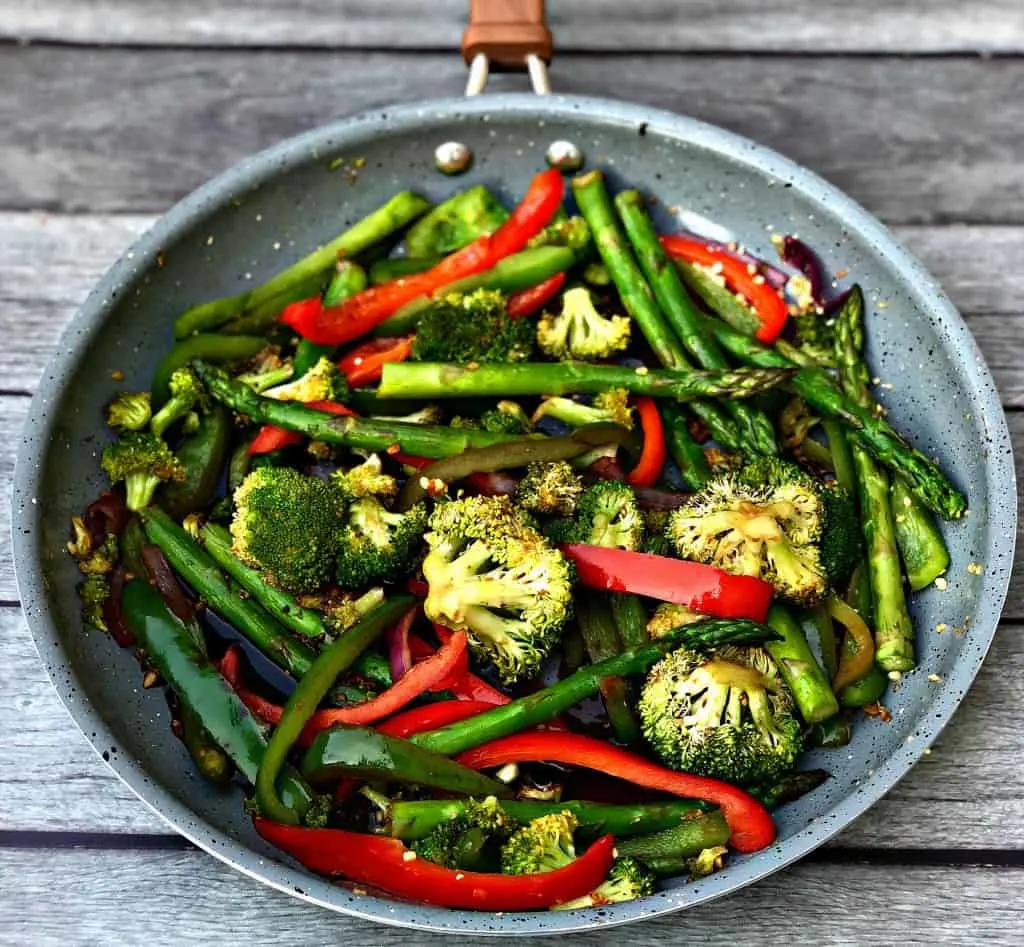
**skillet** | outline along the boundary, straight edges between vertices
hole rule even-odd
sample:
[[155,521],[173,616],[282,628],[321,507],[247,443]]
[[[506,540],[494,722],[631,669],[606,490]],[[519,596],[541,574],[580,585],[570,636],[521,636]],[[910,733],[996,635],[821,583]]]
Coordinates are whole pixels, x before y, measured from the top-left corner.
[[[1016,494],[1010,442],[997,392],[973,338],[932,277],[863,209],[815,175],[755,143],[691,119],[615,101],[547,94],[546,68],[552,49],[539,0],[475,1],[463,49],[471,66],[469,97],[425,102],[361,115],[301,135],[242,162],[179,203],[110,269],[67,329],[34,399],[19,451],[13,498],[13,539],[20,595],[37,648],[58,693],[87,739],[142,800],[190,841],[254,878],[332,910],[393,925],[475,935],[546,934],[611,926],[682,909],[733,892],[800,858],[850,824],[904,776],[947,723],[976,674],[997,627],[1009,580],[1016,526]],[[780,837],[775,845],[695,884],[677,880],[646,900],[585,911],[497,915],[412,906],[346,890],[307,873],[256,837],[236,791],[218,790],[201,781],[177,742],[169,738],[166,704],[158,694],[138,688],[138,669],[130,653],[83,629],[74,588],[79,574],[63,550],[70,514],[83,509],[105,484],[98,465],[103,407],[117,388],[147,388],[156,363],[170,344],[172,318],[194,303],[229,294],[265,278],[348,226],[399,189],[413,188],[434,199],[481,182],[511,202],[521,193],[553,142],[570,142],[589,166],[604,168],[613,187],[628,183],[662,199],[656,210],[659,229],[686,228],[745,243],[756,255],[771,258],[770,233],[796,232],[821,255],[827,273],[847,270],[869,290],[868,357],[875,373],[895,386],[881,394],[896,426],[939,462],[969,497],[970,515],[945,529],[952,559],[946,590],[930,589],[911,601],[920,664],[890,697],[891,722],[863,721],[845,753],[809,753],[804,765],[828,768],[834,777],[821,788],[776,813]],[[525,65],[538,94],[480,96],[489,68]],[[435,147],[450,142],[465,144],[473,163],[455,182],[436,172]],[[936,634],[938,623],[965,632]]]

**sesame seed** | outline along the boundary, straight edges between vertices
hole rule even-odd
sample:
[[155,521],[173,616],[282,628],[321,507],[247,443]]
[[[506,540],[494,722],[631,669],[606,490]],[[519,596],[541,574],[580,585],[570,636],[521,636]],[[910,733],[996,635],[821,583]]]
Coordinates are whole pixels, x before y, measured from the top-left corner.
[[932,752],[932,750],[931,749],[926,747],[922,751],[922,755],[925,756],[930,756]]
[[420,478],[419,483],[421,487],[425,490],[429,488],[430,484],[430,479],[424,476]]
[[465,875],[465,874],[461,872],[457,872],[455,876],[455,880],[459,881],[464,879]]
[[936,632],[940,634],[944,632],[948,629],[948,625],[943,622],[939,622],[935,628]]
[[364,360],[362,356],[358,356],[353,359],[353,363],[356,367],[362,364]]
[[279,241],[275,241],[272,246],[272,248],[276,251],[281,249],[281,244]]
[[640,365],[635,369],[635,373],[639,376],[645,376],[649,373],[649,369],[645,366]]
[[758,274],[753,276],[752,282],[756,285],[764,285],[766,281],[763,275]]
[[901,672],[897,670],[892,671],[888,672],[888,680],[895,682],[899,682],[902,678]]
[[119,382],[124,380],[124,372],[118,369],[111,372],[111,379]]
[[367,894],[367,890],[363,888],[359,887],[354,887],[351,889],[353,894],[361,896],[365,896]]
[[942,678],[939,674],[932,673],[928,675],[928,680],[933,683],[938,683],[942,682]]
[[404,852],[402,857],[404,862],[409,862],[414,861],[417,857],[416,853],[412,850],[408,850]]
[[846,269],[841,269],[836,271],[835,275],[837,279],[842,279],[849,275],[850,270]]
[[756,265],[752,263],[748,263],[746,268],[748,273],[753,276],[753,275],[757,274],[757,269]]
[[937,589],[941,591],[945,591],[948,587],[948,583],[945,577],[940,576],[934,580],[934,584]]
[[968,572],[973,575],[981,575],[984,571],[984,567],[977,563],[972,562],[968,564],[967,569]]
[[884,310],[890,307],[890,302],[880,300],[876,302],[876,308],[880,310]]
[[724,268],[723,264],[719,261],[713,264],[710,268],[711,273],[717,275],[722,273]]
[[910,507],[912,504],[912,499],[908,496],[903,497],[903,505],[906,507]]

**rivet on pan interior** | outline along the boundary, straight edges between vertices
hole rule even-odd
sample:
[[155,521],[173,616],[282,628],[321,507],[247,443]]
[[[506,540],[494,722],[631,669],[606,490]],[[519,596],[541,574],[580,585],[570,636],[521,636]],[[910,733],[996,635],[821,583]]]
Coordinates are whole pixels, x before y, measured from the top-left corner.
[[471,165],[473,158],[472,150],[464,143],[453,141],[447,141],[438,146],[435,151],[435,165],[438,170],[447,175],[456,175],[465,172]]
[[557,140],[548,147],[545,156],[547,163],[552,167],[564,172],[573,172],[578,170],[582,167],[584,160],[583,154],[579,147],[573,143],[565,140]]

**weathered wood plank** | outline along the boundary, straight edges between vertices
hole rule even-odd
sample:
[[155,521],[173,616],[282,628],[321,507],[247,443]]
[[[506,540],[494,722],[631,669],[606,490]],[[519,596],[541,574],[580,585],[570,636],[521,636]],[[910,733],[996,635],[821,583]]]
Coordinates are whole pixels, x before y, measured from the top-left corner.
[[[248,153],[345,113],[428,95],[459,94],[465,71],[455,57],[438,55],[94,49],[68,49],[55,56],[50,49],[9,46],[0,49],[0,123],[8,131],[0,145],[0,208],[137,211],[161,208]],[[552,77],[557,90],[574,93],[605,94],[690,113],[773,146],[823,174],[891,223],[965,221],[1009,224],[1021,220],[1020,194],[1024,173],[1019,160],[1024,134],[1024,100],[1017,94],[1024,76],[1024,62],[1013,59],[923,59],[650,55],[569,55],[558,60]],[[497,76],[495,88],[522,88],[522,77]]]
[[[456,942],[330,914],[254,882],[199,851],[98,851],[87,849],[0,850],[0,870],[5,878],[5,897],[0,905],[0,922],[7,942],[62,947],[68,943],[177,944],[187,942],[334,945],[342,939],[352,947],[373,947]],[[1019,899],[1024,897],[1024,872],[1007,868],[894,866],[887,870],[900,875],[898,884],[882,878],[883,870],[864,864],[840,865],[818,860],[797,865],[727,899],[629,928],[629,941],[639,947],[653,947],[676,942],[683,927],[690,941],[711,947],[728,947],[748,939],[753,926],[763,942],[802,945],[835,943],[858,947],[880,943],[966,945],[986,944],[1001,947],[1019,943]],[[609,931],[574,936],[573,943],[584,945],[607,944]],[[868,905],[864,894],[885,883],[885,894]],[[53,910],[54,878],[60,878],[60,910]],[[548,940],[516,939],[526,947],[541,947]],[[799,924],[801,918],[814,918],[813,923]]]
[[[1024,45],[1024,15],[1015,0],[985,0],[972,3],[969,17],[955,0],[916,0],[898,5],[886,0],[864,0],[852,17],[844,0],[771,0],[693,0],[685,4],[656,0],[626,5],[614,0],[562,0],[547,4],[558,50],[782,51],[829,52],[1018,52]],[[378,47],[455,50],[466,22],[466,4],[460,0],[438,0],[426,6],[417,0],[391,0],[387,5],[356,0],[309,0],[284,6],[261,0],[233,0],[212,5],[190,0],[169,7],[154,0],[61,0],[45,3],[0,2],[0,36],[24,41],[55,40],[64,42],[143,45],[288,46],[341,48]]]
[[[991,653],[962,708],[932,751],[890,795],[832,843],[835,848],[897,848],[920,849],[1024,848],[1024,794],[1019,785],[1019,760],[1024,744],[1015,716],[1016,694],[1004,682],[1024,676],[1024,626],[1008,624],[1001,629]],[[10,735],[0,746],[0,830],[162,833],[167,828],[114,777],[71,723],[47,679],[19,611],[11,608],[0,610],[0,663],[10,684],[0,695],[0,731]],[[898,695],[889,702],[898,707]]]

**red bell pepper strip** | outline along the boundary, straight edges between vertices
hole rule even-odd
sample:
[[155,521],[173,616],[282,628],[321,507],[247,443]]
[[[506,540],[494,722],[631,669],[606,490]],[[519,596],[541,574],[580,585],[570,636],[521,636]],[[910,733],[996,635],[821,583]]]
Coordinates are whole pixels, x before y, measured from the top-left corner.
[[515,911],[540,909],[563,903],[588,894],[604,881],[613,861],[614,838],[608,834],[600,838],[569,865],[553,871],[521,875],[490,874],[446,868],[414,855],[400,840],[333,829],[310,829],[281,825],[258,817],[253,824],[262,838],[286,852],[310,870],[322,875],[343,877],[410,901],[450,908],[495,911]]
[[411,356],[414,336],[373,339],[357,347],[345,355],[338,363],[338,367],[351,387],[364,386],[380,380],[384,364],[405,361]]
[[535,176],[522,201],[503,224],[491,235],[483,236],[440,262],[428,271],[369,288],[348,298],[337,306],[315,311],[310,300],[284,308],[280,320],[315,344],[340,344],[360,337],[385,320],[402,306],[421,296],[431,296],[449,284],[486,270],[505,257],[520,250],[551,221],[562,202],[564,185],[560,172],[550,169]]
[[665,463],[667,450],[662,419],[656,403],[651,397],[638,397],[635,402],[640,421],[643,435],[643,445],[640,457],[635,467],[627,475],[627,482],[635,487],[650,487],[658,480]]
[[539,311],[561,290],[566,278],[564,273],[559,273],[537,285],[516,293],[509,297],[506,307],[508,315],[512,318],[519,318],[532,315]]
[[385,734],[405,738],[435,729],[470,718],[493,708],[493,703],[477,700],[446,700],[406,710],[376,725],[376,729]]
[[[509,703],[511,698],[469,671],[457,678],[452,676],[437,689],[448,690],[460,700],[476,701],[488,703],[492,707]],[[410,647],[414,660],[425,658],[433,654],[434,650],[426,641],[415,635],[409,635]],[[448,642],[453,632],[435,623],[435,629],[441,642]]]
[[586,587],[605,591],[628,592],[683,605],[717,618],[745,618],[760,622],[765,621],[774,590],[771,585],[757,578],[733,575],[711,566],[699,563],[632,551],[581,544],[564,544],[559,549],[576,565],[578,581]]
[[681,235],[661,236],[661,242],[668,255],[705,267],[719,267],[721,274],[729,288],[746,299],[759,319],[761,326],[755,334],[760,341],[770,344],[778,337],[784,327],[788,314],[786,302],[780,293],[767,282],[762,274],[750,270],[755,267],[735,254],[695,237]]
[[[249,445],[247,452],[252,456],[269,453],[301,442],[303,438],[302,434],[271,425],[264,425]],[[356,416],[356,412],[341,404],[331,401],[308,402],[306,406],[329,414],[343,416]]]
[[566,733],[534,732],[517,734],[485,744],[465,752],[457,758],[460,764],[478,770],[518,762],[551,762],[594,770],[646,788],[707,802],[719,807],[731,830],[730,844],[739,852],[748,853],[759,851],[772,843],[777,834],[770,814],[763,805],[743,790],[719,780],[671,770],[604,741],[583,735]]

